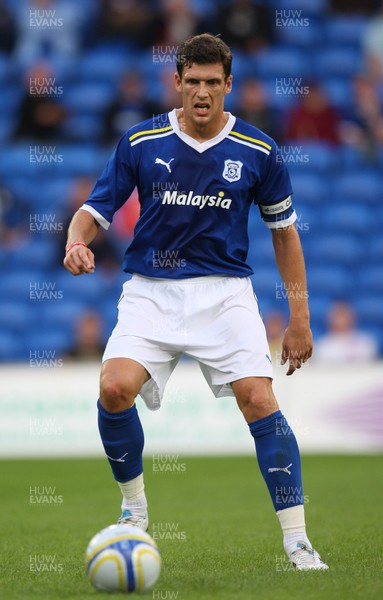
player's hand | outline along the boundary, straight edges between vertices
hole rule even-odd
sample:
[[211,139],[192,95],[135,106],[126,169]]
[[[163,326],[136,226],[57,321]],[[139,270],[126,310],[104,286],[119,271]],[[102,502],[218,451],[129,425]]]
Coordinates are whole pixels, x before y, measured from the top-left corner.
[[84,246],[76,245],[71,248],[66,255],[64,259],[63,263],[66,269],[75,276],[84,274],[85,273],[93,273],[95,269],[95,265],[94,256],[93,252],[88,248]]
[[304,363],[312,356],[313,346],[312,334],[309,325],[305,322],[301,323],[295,323],[288,326],[285,332],[282,344],[282,350],[281,363],[283,366],[288,360],[289,366],[287,373],[288,376],[293,374],[296,369],[300,369],[303,363]]

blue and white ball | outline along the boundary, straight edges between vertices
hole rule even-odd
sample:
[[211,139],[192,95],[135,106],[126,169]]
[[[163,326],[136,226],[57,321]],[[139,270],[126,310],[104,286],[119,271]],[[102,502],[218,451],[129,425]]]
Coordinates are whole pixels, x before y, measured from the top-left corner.
[[161,558],[156,544],[149,534],[134,526],[126,525],[112,525],[98,532],[89,542],[86,552],[86,573],[89,580],[97,590],[109,592],[145,592],[151,589],[159,577],[161,566]]

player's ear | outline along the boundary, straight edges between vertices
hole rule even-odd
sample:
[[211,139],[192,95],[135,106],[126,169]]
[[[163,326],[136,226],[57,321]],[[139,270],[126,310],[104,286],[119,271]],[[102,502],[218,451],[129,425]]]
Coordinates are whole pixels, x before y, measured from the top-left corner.
[[229,75],[226,80],[225,83],[225,94],[229,94],[231,92],[232,88],[232,84],[233,76],[231,75]]
[[175,72],[174,77],[175,83],[175,87],[178,93],[182,91],[182,84],[181,79],[178,73],[179,72]]

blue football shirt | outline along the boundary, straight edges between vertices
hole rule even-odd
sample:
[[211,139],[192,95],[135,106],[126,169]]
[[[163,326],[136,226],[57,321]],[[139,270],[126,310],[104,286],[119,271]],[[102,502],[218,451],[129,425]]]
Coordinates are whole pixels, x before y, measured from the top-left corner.
[[135,227],[133,239],[126,251],[123,261],[124,271],[150,277],[169,278],[175,279],[211,275],[249,276],[254,272],[246,262],[248,251],[248,216],[251,205],[256,204],[265,223],[269,228],[285,227],[295,222],[296,217],[291,200],[292,188],[287,170],[280,157],[276,143],[263,132],[230,114],[226,125],[216,137],[201,143],[180,130],[175,110],[138,124],[127,131],[120,141],[82,209],[89,211],[104,229],[108,228],[116,212],[126,201],[137,185],[140,203],[140,215]]

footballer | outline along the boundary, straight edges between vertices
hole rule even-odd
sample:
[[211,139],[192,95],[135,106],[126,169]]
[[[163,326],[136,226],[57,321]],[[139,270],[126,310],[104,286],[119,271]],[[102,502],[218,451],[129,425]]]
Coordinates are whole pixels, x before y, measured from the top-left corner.
[[[248,238],[248,214],[255,204],[271,234],[276,262],[286,289],[306,290],[305,266],[299,237],[294,224],[296,217],[291,198],[292,190],[288,173],[274,141],[262,131],[224,110],[224,98],[232,89],[231,52],[223,40],[210,34],[201,34],[188,39],[178,48],[175,86],[182,99],[182,106],[131,127],[121,139],[85,204],[76,212],[69,227],[64,265],[74,275],[93,273],[95,267],[94,256],[88,245],[95,237],[99,227],[108,228],[115,214],[137,186],[140,203],[140,215],[135,228],[134,237],[124,256],[122,269],[133,276],[124,285],[118,308],[118,321],[108,341],[103,358],[98,406],[99,432],[114,476],[122,492],[122,515],[118,521],[148,529],[147,501],[145,496],[142,458],[144,435],[134,398],[140,394],[149,409],[158,410],[168,380],[182,354],[195,358],[214,396],[234,396],[255,441],[257,459],[282,529],[284,548],[292,564],[299,570],[319,570],[328,568],[307,537],[299,450],[294,434],[280,410],[272,388],[272,370],[266,333],[249,276],[254,273],[246,261],[249,243],[257,242]],[[292,374],[313,354],[307,294],[289,296],[290,319],[282,343],[282,363],[288,363],[287,376]]]

